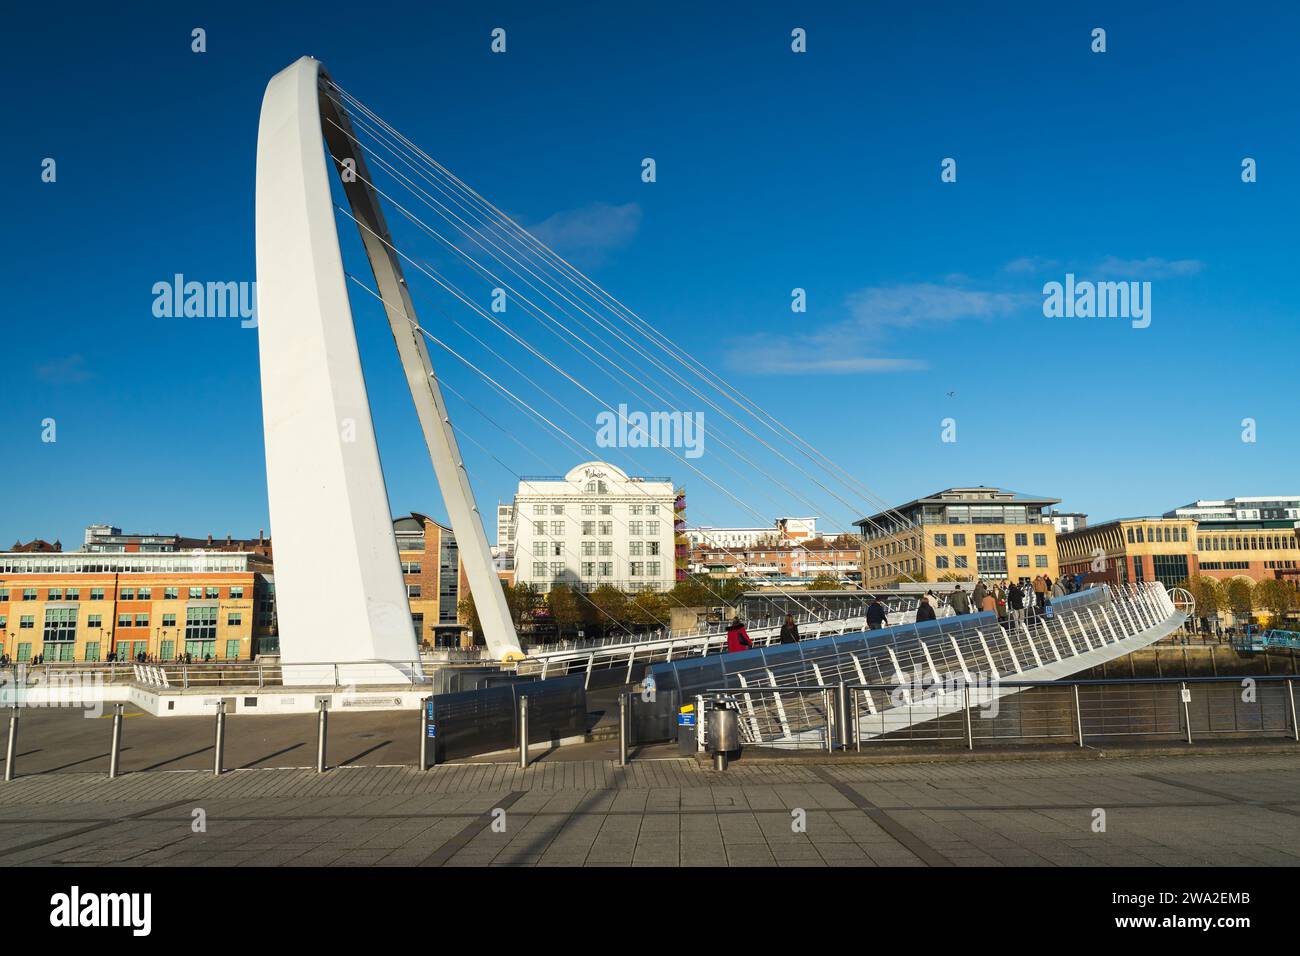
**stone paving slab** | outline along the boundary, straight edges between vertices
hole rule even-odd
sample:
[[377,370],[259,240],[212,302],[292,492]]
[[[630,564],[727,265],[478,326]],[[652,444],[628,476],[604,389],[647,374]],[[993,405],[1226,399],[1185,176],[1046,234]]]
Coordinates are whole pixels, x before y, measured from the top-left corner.
[[[24,777],[0,785],[0,865],[259,866],[1111,866],[1300,865],[1300,754],[1191,754],[1086,761],[1055,759],[916,764],[736,764],[719,774],[691,759],[643,760],[622,768],[609,761],[536,764],[525,770],[502,764],[456,764],[419,772],[412,767],[343,767],[321,774],[301,769],[247,769],[221,775],[192,771],[139,771],[111,781],[103,774],[65,771]],[[1106,828],[1094,829],[1100,811]]]

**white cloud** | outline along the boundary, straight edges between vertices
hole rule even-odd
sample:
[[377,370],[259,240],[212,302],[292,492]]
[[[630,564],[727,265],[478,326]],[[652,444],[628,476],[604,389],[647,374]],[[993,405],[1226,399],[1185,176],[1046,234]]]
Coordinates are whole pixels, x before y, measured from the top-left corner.
[[1112,256],[1107,256],[1098,267],[1098,271],[1109,278],[1114,276],[1146,280],[1194,275],[1202,271],[1204,265],[1201,261],[1192,259],[1176,260],[1169,260],[1159,257],[1150,257],[1143,259],[1122,259]]
[[597,202],[577,209],[559,212],[529,228],[530,232],[546,245],[576,265],[594,266],[603,262],[607,254],[630,244],[639,230],[642,214],[639,204],[635,202],[619,205]]
[[727,365],[754,374],[857,374],[924,370],[930,366],[924,358],[881,356],[883,335],[889,328],[905,328],[973,319],[986,320],[1009,314],[1015,309],[1038,301],[1030,294],[991,292],[935,283],[916,283],[867,288],[851,294],[845,301],[851,318],[809,330],[801,334],[759,334],[733,344],[726,354]]

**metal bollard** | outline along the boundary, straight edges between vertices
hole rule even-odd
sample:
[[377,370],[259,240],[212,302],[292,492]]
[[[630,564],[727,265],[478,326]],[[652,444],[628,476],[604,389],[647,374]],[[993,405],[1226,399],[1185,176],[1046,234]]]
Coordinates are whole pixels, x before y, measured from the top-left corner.
[[[423,772],[428,769],[429,764],[428,757],[428,742],[430,738],[428,731],[431,723],[428,712],[432,698],[430,697],[422,700],[420,710],[420,745],[419,770]],[[434,759],[436,763],[436,744],[434,750]]]
[[628,693],[621,693],[619,697],[619,766],[628,766]]
[[224,743],[225,735],[225,703],[223,699],[217,703],[215,738],[214,755],[214,775],[221,775],[223,771]]
[[109,778],[114,779],[119,775],[120,759],[119,761],[124,705],[119,703],[115,705],[115,711],[113,716],[112,735],[110,758]]
[[830,689],[823,688],[820,692],[826,721],[825,736],[826,753],[832,753],[835,747],[834,716]]
[[1190,721],[1190,693],[1185,682],[1180,684],[1180,695],[1182,702],[1186,727],[1186,738],[1189,745],[1193,743]]
[[6,755],[5,781],[13,781],[16,775],[15,768],[19,713],[19,708],[14,706],[11,714]]
[[319,703],[317,757],[316,769],[318,773],[324,773],[326,769],[327,733],[328,712],[326,699],[321,699]]
[[528,765],[528,751],[529,747],[528,734],[528,696],[521,696],[519,700],[519,752],[521,769],[526,769]]

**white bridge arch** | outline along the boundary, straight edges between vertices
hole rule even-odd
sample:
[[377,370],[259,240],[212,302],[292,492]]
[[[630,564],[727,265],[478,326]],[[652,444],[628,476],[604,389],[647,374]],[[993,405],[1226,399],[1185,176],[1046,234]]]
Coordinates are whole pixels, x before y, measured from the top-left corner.
[[331,81],[318,61],[305,56],[272,78],[264,95],[259,125],[256,182],[256,246],[259,344],[269,506],[275,551],[275,584],[285,683],[317,683],[315,663],[358,662],[351,675],[345,667],[338,678],[347,683],[384,683],[385,670],[394,679],[409,680],[419,658],[359,356],[330,191],[327,146],[339,174],[349,160],[356,175],[340,175],[385,308],[490,651],[501,660],[520,656],[520,647],[493,565],[483,526],[396,253],[362,153],[355,149],[349,115],[328,92]]

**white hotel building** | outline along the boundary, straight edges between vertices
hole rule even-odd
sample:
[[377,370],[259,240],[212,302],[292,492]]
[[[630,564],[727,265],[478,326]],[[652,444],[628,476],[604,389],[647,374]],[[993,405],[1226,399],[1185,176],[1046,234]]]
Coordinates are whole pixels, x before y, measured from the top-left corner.
[[562,477],[522,477],[513,504],[513,531],[515,580],[548,591],[553,583],[563,583],[590,590],[604,583],[627,590],[668,590],[675,584],[674,535],[676,492],[670,478],[632,477],[609,463],[594,461],[580,465]]

